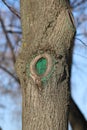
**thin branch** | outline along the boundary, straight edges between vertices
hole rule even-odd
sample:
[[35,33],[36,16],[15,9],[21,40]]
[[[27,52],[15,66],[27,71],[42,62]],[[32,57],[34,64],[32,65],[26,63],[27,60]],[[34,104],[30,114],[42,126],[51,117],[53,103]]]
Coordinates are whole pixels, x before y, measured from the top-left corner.
[[13,47],[11,42],[7,34],[5,26],[3,21],[1,17],[0,16],[0,20],[3,30],[3,31],[7,40],[7,42],[10,48],[12,55],[13,62],[15,63],[15,56]]
[[87,46],[85,42],[84,42],[80,39],[76,37],[75,39],[79,40],[86,48]]
[[75,4],[77,5],[73,5],[73,9],[74,9],[83,4],[86,2],[87,2],[86,0],[83,0],[77,3]]
[[15,74],[13,74],[4,67],[1,65],[0,64],[0,68],[3,70],[7,73],[19,83],[20,83],[19,79],[18,78],[13,75]]
[[78,1],[74,0],[73,1],[71,4],[71,6],[75,6],[73,5]]
[[79,33],[75,35],[77,36],[79,36],[84,35],[82,36],[87,36],[87,32],[85,33]]
[[73,54],[81,57],[87,59],[87,56],[82,55],[76,52],[73,53]]
[[20,19],[21,19],[21,18],[18,12],[9,5],[7,4],[5,0],[2,0],[3,3],[7,6],[9,10],[13,13]]
[[10,30],[6,30],[7,33],[13,33],[11,34],[15,33],[22,34],[22,31],[16,31],[12,30],[14,31]]

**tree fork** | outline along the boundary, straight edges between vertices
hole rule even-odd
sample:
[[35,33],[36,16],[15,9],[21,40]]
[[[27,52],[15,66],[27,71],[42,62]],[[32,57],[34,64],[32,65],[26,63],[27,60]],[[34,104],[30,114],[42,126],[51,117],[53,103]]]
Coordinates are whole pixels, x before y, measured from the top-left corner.
[[69,86],[69,70],[67,60],[67,56],[71,58],[70,49],[72,46],[74,38],[75,30],[73,19],[68,1],[62,0],[21,0],[21,13],[22,29],[23,35],[22,42],[23,42],[21,51],[17,59],[16,66],[17,73],[21,83],[22,88],[23,106],[23,116],[22,120],[23,124],[22,130],[66,130],[68,129],[67,125],[68,119],[69,95],[70,91]]

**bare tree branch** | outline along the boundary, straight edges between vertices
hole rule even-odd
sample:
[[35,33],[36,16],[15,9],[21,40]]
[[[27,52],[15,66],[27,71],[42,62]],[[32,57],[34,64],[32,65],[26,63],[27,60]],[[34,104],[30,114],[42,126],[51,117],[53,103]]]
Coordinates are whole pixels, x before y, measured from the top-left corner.
[[87,46],[87,44],[80,39],[76,37],[75,39],[79,40],[86,48]]
[[10,75],[10,76],[16,80],[16,82],[20,83],[19,79],[18,78],[13,75],[15,74],[13,74],[4,67],[1,65],[0,64],[0,68]]
[[6,30],[7,33],[12,33],[12,34],[14,33],[18,34],[22,34],[22,31],[18,31],[10,30]]
[[82,36],[80,35],[87,36],[87,32],[83,32],[85,33],[79,33],[75,35],[78,36]]
[[3,31],[7,40],[7,44],[9,45],[12,55],[13,62],[15,63],[15,56],[13,47],[9,37],[8,37],[4,23],[4,22],[0,16],[0,20],[3,30]]
[[21,18],[18,12],[10,6],[7,4],[5,0],[2,0],[4,4],[8,7],[8,9],[20,19],[21,19]]
[[86,2],[87,2],[86,0],[81,0],[79,3],[78,1],[75,5],[75,1],[72,5],[72,6],[74,9],[83,4]]

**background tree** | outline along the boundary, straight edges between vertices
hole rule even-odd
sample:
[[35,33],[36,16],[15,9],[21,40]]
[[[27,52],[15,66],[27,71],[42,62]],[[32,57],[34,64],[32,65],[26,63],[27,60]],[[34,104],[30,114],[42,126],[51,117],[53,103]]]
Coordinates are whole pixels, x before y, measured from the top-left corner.
[[[19,13],[17,13],[17,11],[19,12],[19,6],[18,2],[20,1],[9,1],[9,0],[5,2],[4,0],[0,3],[1,9],[0,21],[2,21],[0,26],[1,26],[0,34],[1,38],[0,46],[1,50],[0,62],[0,68],[1,68],[0,72],[1,74],[0,79],[1,83],[0,86],[1,100],[0,109],[2,112],[0,116],[1,120],[1,122],[0,120],[1,127],[2,125],[4,129],[8,128],[6,126],[7,122],[5,120],[5,124],[3,125],[3,121],[5,118],[3,117],[6,117],[6,114],[4,115],[3,113],[7,113],[5,112],[9,110],[8,109],[12,110],[12,113],[14,113],[13,118],[16,119],[15,122],[15,124],[17,119],[18,121],[21,117],[20,115],[18,119],[18,113],[21,114],[21,112],[18,106],[20,106],[21,101],[17,99],[20,99],[21,95],[19,97],[19,93],[21,93],[19,85],[19,81],[16,77],[16,75],[14,69],[14,62],[15,60],[11,57],[16,57],[17,54],[21,44],[21,34],[20,17]],[[85,29],[83,25],[86,25],[86,5],[86,1],[80,0],[82,1],[77,0],[79,1],[71,1],[71,5],[75,16],[76,22],[76,26],[78,30],[77,29],[76,39],[85,38],[86,38],[86,33],[87,35],[86,28]],[[8,102],[8,97],[10,97],[10,104],[11,104],[12,100],[14,104],[18,104],[13,107],[12,105],[10,105],[10,106],[6,104],[2,103],[3,101],[3,94],[5,98]],[[82,40],[81,44],[83,42],[84,46],[82,47],[86,48],[86,44],[84,44],[83,40]],[[10,8],[9,9],[5,8],[6,6]],[[10,118],[12,117],[9,117],[9,123],[11,119]],[[79,29],[81,33],[78,33],[78,31]],[[80,40],[79,40],[75,42],[79,42],[80,44]],[[13,54],[12,55],[12,50],[15,53]],[[9,41],[7,37],[9,37],[10,40]],[[11,43],[12,47],[11,47],[9,43]],[[21,130],[20,124],[17,125],[20,127]],[[9,125],[10,128],[11,124],[11,122]],[[3,3],[4,2],[4,5]],[[77,12],[79,13],[76,13]],[[5,24],[2,24],[3,23]],[[85,42],[85,39],[84,40]],[[5,80],[2,80],[3,79]]]

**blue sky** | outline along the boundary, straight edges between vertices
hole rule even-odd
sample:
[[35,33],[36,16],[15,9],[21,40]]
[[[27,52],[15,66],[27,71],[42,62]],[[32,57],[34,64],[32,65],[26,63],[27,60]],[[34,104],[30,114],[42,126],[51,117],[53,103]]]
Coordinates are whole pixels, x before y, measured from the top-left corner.
[[72,74],[71,82],[72,86],[72,94],[74,99],[79,106],[85,117],[87,120],[87,93],[86,95],[87,89],[87,47],[83,47],[85,46],[82,44],[76,44],[74,50],[73,59]]

